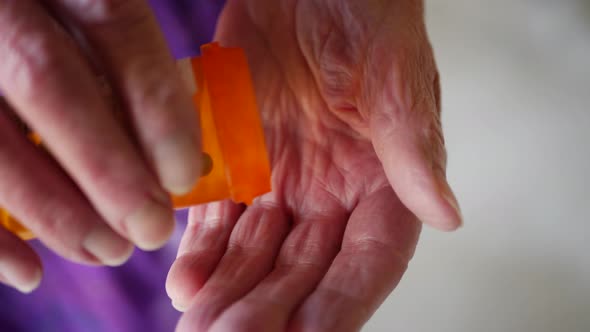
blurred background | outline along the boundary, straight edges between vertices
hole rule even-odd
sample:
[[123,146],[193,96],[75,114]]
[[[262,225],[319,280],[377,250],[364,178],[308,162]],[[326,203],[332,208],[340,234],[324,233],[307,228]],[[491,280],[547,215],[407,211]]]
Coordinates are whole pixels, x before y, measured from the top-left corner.
[[590,332],[590,78],[590,0],[427,0],[427,23],[442,75],[444,124],[449,154],[449,177],[462,204],[466,225],[457,234],[442,234],[425,229],[415,257],[403,281],[366,327],[366,331],[454,332],[459,331]]

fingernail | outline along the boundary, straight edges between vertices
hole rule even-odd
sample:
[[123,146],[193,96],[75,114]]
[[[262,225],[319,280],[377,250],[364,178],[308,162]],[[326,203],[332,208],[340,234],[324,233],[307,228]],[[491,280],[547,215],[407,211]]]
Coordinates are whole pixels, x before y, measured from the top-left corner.
[[42,278],[42,270],[37,267],[33,273],[30,277],[24,279],[24,281],[22,277],[13,276],[10,271],[6,271],[2,274],[0,274],[0,281],[5,284],[10,286],[25,294],[29,294],[39,286]]
[[36,269],[32,277],[27,280],[23,280],[23,281],[15,284],[15,287],[21,292],[27,294],[31,293],[33,291],[38,288],[41,282],[42,278],[42,273],[41,269]]
[[133,253],[133,245],[117,234],[106,225],[102,224],[98,224],[94,228],[86,237],[82,245],[87,251],[101,261],[104,265],[111,266],[119,266],[125,263]]
[[441,195],[453,209],[458,219],[458,223],[457,227],[463,227],[463,218],[461,210],[457,199],[455,195],[449,185],[446,179],[439,179],[439,186]]
[[140,249],[148,251],[161,248],[171,236],[175,226],[174,214],[171,208],[167,208],[153,201],[148,203],[129,216],[125,220],[125,225],[130,238]]
[[189,134],[180,132],[168,138],[162,140],[156,144],[154,154],[156,166],[162,185],[171,193],[177,195],[182,195],[188,193],[194,186],[200,175],[201,165],[200,160],[199,147],[196,139]]
[[173,299],[172,304],[172,305],[177,311],[181,312],[185,312],[187,308],[186,307],[179,304],[175,301]]

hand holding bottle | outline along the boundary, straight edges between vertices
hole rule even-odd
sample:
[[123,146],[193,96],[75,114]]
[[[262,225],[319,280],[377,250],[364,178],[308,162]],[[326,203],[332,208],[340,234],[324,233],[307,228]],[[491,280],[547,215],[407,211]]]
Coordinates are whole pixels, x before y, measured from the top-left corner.
[[[198,122],[191,99],[178,73],[151,11],[144,1],[7,0],[0,2],[0,87],[5,99],[0,106],[0,204],[14,215],[49,247],[68,259],[85,264],[120,265],[131,255],[132,243],[145,250],[157,249],[168,239],[174,226],[173,212],[168,192],[181,194],[191,189],[198,178],[201,168]],[[0,280],[26,292],[32,290],[41,278],[41,262],[29,245],[4,229],[0,229]],[[30,142],[9,113],[13,113],[42,137],[47,153]]]

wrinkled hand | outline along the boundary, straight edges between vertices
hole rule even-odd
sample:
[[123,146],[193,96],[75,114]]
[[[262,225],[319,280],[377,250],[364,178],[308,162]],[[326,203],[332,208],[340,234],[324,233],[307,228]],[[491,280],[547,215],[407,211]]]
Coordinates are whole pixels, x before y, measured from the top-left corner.
[[193,208],[177,259],[170,272],[166,286],[175,306],[185,312],[178,326],[178,331],[354,331],[360,329],[400,280],[414,251],[420,231],[419,220],[442,230],[454,230],[462,223],[457,203],[445,179],[445,155],[439,115],[440,100],[438,74],[425,30],[421,0],[358,0],[234,0],[228,2],[220,20],[216,37],[222,44],[244,47],[250,59],[273,166],[273,192],[262,197],[246,209],[228,202]]
[[[133,244],[147,250],[158,248],[167,240],[175,225],[168,191],[179,193],[189,190],[199,176],[200,164],[198,125],[189,92],[185,88],[150,9],[144,0],[115,1],[111,0],[82,1],[74,0],[1,0],[0,5],[0,87],[5,99],[0,96],[0,207],[6,208],[49,247],[65,257],[80,263],[119,265],[130,256]],[[0,281],[27,292],[36,287],[41,277],[41,262],[29,245],[0,227]],[[20,119],[40,135],[49,154],[31,144],[19,127]],[[119,101],[117,116],[112,103],[113,98]]]

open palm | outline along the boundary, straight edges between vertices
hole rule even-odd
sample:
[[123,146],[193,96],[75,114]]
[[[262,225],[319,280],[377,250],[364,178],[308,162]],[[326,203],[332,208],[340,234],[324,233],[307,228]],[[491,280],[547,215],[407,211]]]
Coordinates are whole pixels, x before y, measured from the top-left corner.
[[223,45],[244,47],[250,60],[273,168],[273,191],[246,208],[226,201],[193,208],[177,259],[169,274],[167,289],[176,307],[186,312],[177,328],[181,331],[281,331],[285,330],[354,331],[361,327],[398,283],[414,251],[420,231],[419,219],[447,231],[459,226],[460,218],[456,202],[444,178],[445,159],[438,110],[438,77],[423,25],[420,1],[263,0],[245,1],[228,1],[219,23],[216,38]]

